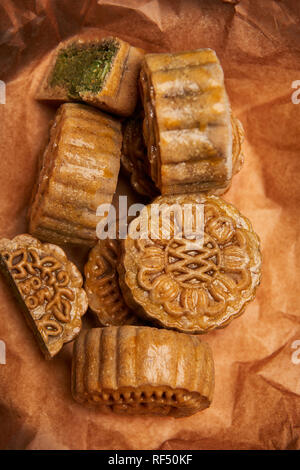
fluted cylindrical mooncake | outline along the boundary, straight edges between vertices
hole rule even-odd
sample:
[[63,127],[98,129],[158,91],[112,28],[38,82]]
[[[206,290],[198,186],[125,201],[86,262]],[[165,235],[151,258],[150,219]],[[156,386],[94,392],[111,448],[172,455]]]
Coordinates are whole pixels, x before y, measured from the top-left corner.
[[141,326],[127,326],[98,328],[83,331],[74,346],[72,373],[72,391],[74,399],[81,403],[88,403],[111,409],[117,413],[138,414],[152,414],[178,417],[187,416],[207,408],[212,400],[214,384],[214,367],[212,353],[208,345],[198,337],[172,331]]
[[[143,120],[141,114],[140,115],[127,119],[123,126],[123,138],[121,156],[122,167],[130,178],[131,185],[135,190],[138,193],[151,199],[159,195],[159,191],[151,178],[151,174],[149,161],[147,157],[147,149],[144,142],[142,129],[143,127]],[[244,160],[242,152],[242,145],[244,138],[244,133],[242,123],[231,114],[232,138],[232,173],[235,174],[240,170]],[[231,181],[225,187],[217,189],[213,187],[209,190],[203,191],[207,194],[221,195],[229,189]]]
[[104,219],[96,215],[97,207],[102,204],[110,204],[116,188],[120,164],[120,154],[122,137],[120,122],[116,119],[86,105],[71,103],[65,103],[58,109],[50,135],[50,141],[45,151],[39,176],[33,195],[29,216],[30,221],[29,226],[30,233],[43,240],[60,244],[69,243],[92,246],[97,242],[96,232],[97,224]]
[[201,49],[192,51],[179,53],[148,54],[143,58],[140,81],[145,116],[143,129],[152,179],[162,194],[173,194],[209,191],[220,194],[226,190],[230,184],[233,172],[231,109],[225,88],[223,71],[215,52],[210,49]]
[[217,196],[206,196],[202,194],[189,194],[185,195],[160,196],[142,210],[141,215],[130,224],[127,238],[122,241],[122,256],[118,267],[120,284],[126,302],[138,314],[165,327],[192,333],[204,333],[215,328],[223,327],[244,311],[246,305],[254,298],[261,274],[261,257],[259,240],[250,223],[235,207]]

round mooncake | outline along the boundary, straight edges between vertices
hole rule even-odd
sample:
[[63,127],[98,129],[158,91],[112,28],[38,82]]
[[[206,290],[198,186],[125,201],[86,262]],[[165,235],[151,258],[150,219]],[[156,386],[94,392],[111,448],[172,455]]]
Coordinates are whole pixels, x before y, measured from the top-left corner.
[[160,196],[142,210],[141,215],[130,224],[127,238],[122,241],[122,256],[118,267],[121,287],[126,303],[140,315],[165,327],[192,333],[204,333],[215,328],[223,327],[243,312],[246,304],[254,298],[261,274],[261,257],[258,237],[253,230],[250,221],[246,218],[232,205],[216,196],[191,195]]
[[105,240],[99,240],[89,253],[89,257],[84,269],[85,275],[85,290],[87,294],[89,306],[95,317],[98,326],[117,326],[125,324],[136,324],[141,322],[140,318],[135,315],[126,304],[123,298],[118,281],[118,274],[116,266],[120,250],[120,241],[106,238]]
[[206,408],[211,404],[214,386],[214,366],[212,353],[209,346],[198,337],[173,331],[142,326],[131,326],[127,326],[99,328],[84,330],[74,345],[72,373],[72,392],[74,399],[80,403],[88,403],[112,410],[117,413],[136,414],[149,414],[179,417],[191,415]]

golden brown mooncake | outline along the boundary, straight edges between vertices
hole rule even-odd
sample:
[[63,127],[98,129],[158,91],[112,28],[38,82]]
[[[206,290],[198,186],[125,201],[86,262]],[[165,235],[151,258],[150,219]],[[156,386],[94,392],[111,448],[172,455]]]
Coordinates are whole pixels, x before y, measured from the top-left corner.
[[178,417],[188,416],[206,408],[211,404],[214,386],[214,366],[212,353],[208,345],[198,337],[163,329],[159,329],[142,326],[121,326],[115,327],[98,328],[83,331],[74,345],[72,372],[72,393],[75,400],[81,403],[88,403],[111,409],[116,413],[137,414],[151,414]]
[[113,240],[108,238],[104,240],[99,240],[90,252],[88,260],[84,268],[85,278],[85,290],[87,294],[89,307],[93,313],[98,326],[117,326],[125,324],[137,324],[142,322],[127,305],[124,300],[119,286],[117,269],[116,267],[120,251],[119,240]]
[[0,269],[13,291],[20,305],[29,326],[32,330],[46,359],[50,359],[57,354],[64,344],[74,340],[81,330],[81,318],[87,310],[87,295],[82,287],[83,279],[75,265],[68,260],[64,252],[60,247],[50,244],[44,244],[27,234],[17,236],[12,240],[0,239]]
[[29,230],[31,234],[43,240],[59,244],[68,243],[91,246],[95,245],[97,239],[96,230],[97,226],[104,218],[96,215],[97,207],[102,204],[110,204],[116,188],[120,164],[120,156],[122,136],[120,122],[116,119],[86,105],[74,103],[67,103],[60,106],[50,133],[50,141],[44,153],[38,180],[34,190],[29,215]]
[[[241,121],[231,114],[232,136],[233,137],[232,142],[232,169],[233,175],[239,172],[244,162],[244,156],[242,150],[242,145],[244,141],[244,131]],[[227,189],[229,189],[230,184],[229,184]],[[220,191],[219,194],[223,194]]]
[[[123,168],[129,177],[132,185],[136,192],[151,199],[159,195],[159,191],[150,177],[150,167],[147,155],[147,149],[144,142],[142,129],[143,127],[143,119],[140,113],[140,115],[127,119],[123,126],[123,138],[121,156],[121,162]],[[232,143],[232,157],[233,175],[237,173],[241,168],[244,158],[242,152],[242,145],[244,138],[244,133],[242,125],[238,119],[231,115],[232,134],[233,138]],[[229,189],[231,180],[227,186],[220,189],[205,190],[205,194],[210,194],[221,195]]]
[[[127,238],[122,241],[122,256],[118,267],[120,284],[126,302],[138,314],[165,327],[191,333],[204,333],[215,328],[223,327],[244,311],[246,305],[254,298],[261,274],[261,260],[259,240],[250,223],[234,206],[216,196],[207,196],[203,194],[191,194],[187,195],[160,196],[143,209],[139,217],[130,224]],[[200,221],[195,238],[197,216]],[[190,226],[184,231],[185,225],[188,220]],[[196,214],[199,209],[200,217]]]
[[40,82],[36,95],[36,99],[56,102],[77,101],[82,101],[118,115],[127,116],[133,112],[137,101],[138,78],[143,51],[116,37],[101,38],[95,33],[78,35],[59,44],[50,56],[48,66]]
[[206,191],[222,193],[229,187],[233,173],[231,109],[225,88],[223,71],[215,52],[209,48],[179,53],[147,54],[143,59],[140,78],[140,85],[145,115],[143,130],[150,167],[151,178],[162,194],[194,193]]
[[121,163],[123,168],[129,177],[132,185],[136,192],[148,198],[153,198],[159,195],[159,192],[151,178],[150,173],[150,166],[147,157],[147,150],[143,139],[142,128],[143,118],[141,112],[139,114],[126,120],[123,126],[123,137],[121,155]]

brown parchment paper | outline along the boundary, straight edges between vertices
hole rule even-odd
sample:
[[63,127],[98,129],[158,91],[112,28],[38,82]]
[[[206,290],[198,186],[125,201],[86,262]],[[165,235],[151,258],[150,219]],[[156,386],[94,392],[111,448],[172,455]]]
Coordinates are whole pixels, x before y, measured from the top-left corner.
[[[249,305],[243,316],[233,322],[225,329],[208,333],[204,338],[212,347],[215,359],[216,379],[215,395],[212,406],[203,412],[184,419],[141,417],[124,417],[87,410],[73,401],[70,392],[70,369],[72,348],[69,344],[51,363],[44,360],[12,296],[1,278],[0,285],[0,339],[6,343],[6,365],[0,364],[0,449],[300,449],[300,355],[296,349],[300,336],[299,279],[300,129],[300,105],[292,104],[292,82],[300,79],[300,0],[247,0],[235,1],[209,0],[110,0],[0,0],[0,79],[6,83],[6,104],[0,104],[0,236],[11,237],[26,230],[26,211],[37,169],[37,161],[48,139],[49,124],[54,115],[55,109],[33,100],[33,92],[48,52],[63,39],[95,26],[105,35],[115,35],[149,51],[177,51],[203,47],[215,48],[224,68],[227,89],[234,113],[243,123],[246,135],[244,147],[245,163],[225,197],[250,218],[262,241],[263,263],[262,282],[255,301]],[[72,249],[68,251],[81,267],[87,252]],[[125,180],[121,180],[117,192],[135,197]]]

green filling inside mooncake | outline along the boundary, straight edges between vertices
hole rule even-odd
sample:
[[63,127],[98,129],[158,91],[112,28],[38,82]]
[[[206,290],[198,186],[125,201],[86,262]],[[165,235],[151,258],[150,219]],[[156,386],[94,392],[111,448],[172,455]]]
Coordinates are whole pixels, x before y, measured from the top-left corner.
[[112,65],[113,59],[118,49],[118,44],[112,41],[106,41],[99,44],[95,44],[83,45],[73,44],[59,52],[49,83],[51,87],[59,86],[64,87],[67,91],[70,99],[80,99],[80,92],[87,92],[98,93],[101,89],[104,83],[107,74],[110,70]]

